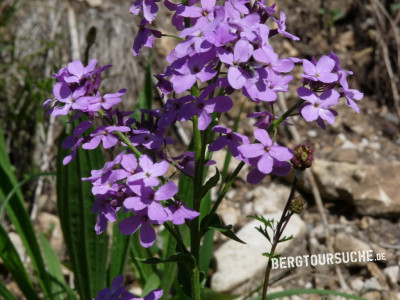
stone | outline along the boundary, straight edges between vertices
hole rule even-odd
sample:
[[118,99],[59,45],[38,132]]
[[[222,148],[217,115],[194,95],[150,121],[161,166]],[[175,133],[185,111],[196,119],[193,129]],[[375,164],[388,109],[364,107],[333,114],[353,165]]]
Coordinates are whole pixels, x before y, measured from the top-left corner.
[[[311,169],[316,178],[322,197],[333,200],[335,199],[346,200],[354,204],[357,211],[360,215],[379,216],[398,216],[400,213],[400,193],[398,193],[398,182],[400,182],[400,162],[395,162],[372,165],[364,165],[352,164],[341,162],[333,162],[316,159]],[[303,185],[305,189],[308,189],[307,185]]]
[[102,6],[103,2],[103,0],[86,0],[86,2],[87,2],[89,6],[94,7],[98,7]]
[[400,267],[398,266],[389,266],[391,267],[386,267],[383,272],[384,272],[386,279],[390,286],[395,287],[399,286],[398,285],[400,273]]
[[335,153],[332,158],[332,160],[339,162],[343,162],[350,163],[352,164],[357,163],[359,155],[355,149],[345,148],[339,148]]
[[382,287],[381,286],[379,282],[375,277],[370,277],[372,278],[367,279],[364,284],[364,289],[368,291],[369,290],[381,290]]
[[378,282],[381,287],[381,289],[387,290],[388,288],[387,281],[386,283],[385,277],[383,273],[377,265],[376,263],[372,262],[368,262],[367,264],[367,268],[372,276],[377,279]]
[[64,243],[62,231],[59,218],[52,214],[46,212],[42,212],[37,219],[38,224],[37,225],[39,231],[45,234],[50,234],[50,239],[49,237],[50,244],[55,252],[58,253],[63,249]]
[[[341,232],[339,232],[335,237],[334,242],[334,246],[336,251],[339,252],[350,252],[354,251],[356,252],[361,251],[365,251],[371,250],[371,247],[366,243],[358,239],[351,235]],[[357,258],[357,262],[349,262],[348,265],[353,266],[366,266],[367,264],[367,260],[368,254],[366,253],[365,257],[365,261],[360,261]]]
[[358,293],[359,292],[363,289],[364,285],[364,282],[361,277],[357,277],[353,279],[352,279],[350,283],[351,288]]
[[[268,260],[262,253],[270,251],[271,246],[268,242],[255,228],[262,224],[258,221],[254,220],[246,225],[237,232],[237,236],[247,244],[242,244],[232,240],[227,241],[215,252],[215,256],[217,267],[216,272],[211,279],[211,288],[216,291],[221,292],[230,291],[262,272],[267,266]],[[283,235],[288,236],[293,235],[294,239],[277,245],[276,253],[281,253],[303,238],[306,230],[306,225],[298,215],[293,215],[285,230]],[[267,219],[272,219],[279,220],[282,214],[281,213],[267,214],[263,215]]]
[[290,193],[290,188],[284,185],[275,183],[272,183],[266,187],[262,186],[258,186],[252,191],[248,194],[253,199],[254,213],[259,214],[282,212],[284,208]]
[[362,295],[363,299],[370,300],[381,300],[381,294],[377,291],[369,291],[371,292],[367,292],[363,294]]

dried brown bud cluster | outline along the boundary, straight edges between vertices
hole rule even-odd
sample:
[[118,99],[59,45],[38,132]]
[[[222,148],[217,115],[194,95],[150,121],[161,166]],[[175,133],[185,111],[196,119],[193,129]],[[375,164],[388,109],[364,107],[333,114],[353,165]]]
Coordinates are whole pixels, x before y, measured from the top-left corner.
[[311,167],[312,163],[314,159],[313,152],[314,154],[314,150],[309,143],[305,143],[303,144],[296,145],[293,151],[294,153],[293,159],[292,157],[291,162],[294,168],[303,171],[307,168]]
[[305,204],[305,200],[300,196],[298,196],[294,198],[290,204],[289,210],[294,213],[299,214],[300,214],[303,209]]

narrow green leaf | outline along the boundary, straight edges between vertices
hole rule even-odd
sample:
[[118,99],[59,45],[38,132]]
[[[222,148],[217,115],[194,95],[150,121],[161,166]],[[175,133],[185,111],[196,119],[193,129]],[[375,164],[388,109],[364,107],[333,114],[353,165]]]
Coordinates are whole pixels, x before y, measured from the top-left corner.
[[[348,299],[365,300],[367,299],[354,295],[353,295],[346,293],[328,290],[310,289],[290,289],[292,290],[288,290],[280,292],[272,293],[267,296],[267,300],[277,299],[281,299],[285,297],[296,295],[310,294],[327,295],[331,295],[343,297]],[[257,300],[261,299],[261,295],[260,297],[255,298],[252,300]]]
[[[160,286],[160,278],[156,275],[158,274],[154,273],[150,275],[147,280],[146,283],[143,288],[142,296],[145,296],[150,292],[155,289],[158,289]],[[164,274],[163,275],[164,277]]]
[[153,55],[148,62],[146,69],[145,79],[143,85],[142,90],[139,96],[136,104],[134,107],[135,112],[133,115],[135,118],[140,120],[141,115],[139,109],[150,109],[152,108],[153,100],[153,87],[152,76],[151,67],[153,59]]
[[[11,222],[14,226],[16,231],[20,237],[27,252],[32,262],[33,267],[38,278],[40,286],[46,297],[50,297],[51,293],[51,287],[49,278],[45,268],[43,259],[35,233],[26,208],[23,196],[20,190],[17,190],[10,199],[7,205],[4,204],[6,212]],[[17,181],[11,167],[5,145],[4,138],[1,126],[0,127],[0,195],[0,199],[5,199],[11,192],[17,184]]]
[[199,198],[203,198],[211,189],[212,188],[217,185],[220,178],[220,173],[217,167],[216,170],[215,175],[214,175],[201,187],[200,191],[201,197]]
[[207,289],[204,289],[202,296],[202,300],[231,300],[235,299],[239,297],[238,295],[232,295],[226,294],[219,292],[214,291],[210,289],[206,288]]
[[[117,275],[124,275],[125,271],[126,264],[127,258],[129,254],[129,250],[131,239],[131,235],[124,235],[120,233],[118,226],[118,222],[115,222],[113,226],[113,237],[112,244],[110,252],[111,257],[110,260],[108,274],[108,281],[110,287],[113,280]],[[118,219],[121,220],[125,218],[129,217],[129,214],[122,214],[122,209],[118,213]]]
[[[165,300],[170,293],[174,280],[176,280],[177,270],[177,264],[165,264],[162,273],[160,288],[164,290],[163,297]],[[164,246],[162,254],[163,254],[162,259],[165,259],[171,256],[176,251],[176,247],[177,243],[175,239],[169,232],[165,229],[162,233],[163,242]]]
[[[76,284],[77,289],[82,299],[91,299],[96,296],[97,292],[106,286],[106,264],[108,249],[108,238],[106,234],[96,235],[94,228],[96,221],[96,215],[92,213],[92,209],[94,198],[91,192],[91,183],[86,181],[84,183],[81,178],[90,176],[90,171],[94,169],[100,169],[104,164],[104,158],[99,148],[89,151],[79,149],[76,154],[74,161],[65,166],[61,163],[64,157],[70,151],[63,149],[60,144],[58,153],[57,166],[57,201],[60,220],[72,267],[75,274]],[[60,139],[60,143],[66,138],[65,131]]]
[[39,299],[36,295],[36,293],[26,271],[17,251],[16,250],[7,233],[0,223],[0,256],[6,268],[11,274],[13,278],[18,285],[21,290],[28,299]]
[[50,244],[44,235],[40,233],[39,237],[43,250],[47,264],[48,272],[50,276],[51,280],[52,288],[52,295],[53,293],[52,299],[60,299],[62,300],[66,298],[66,296],[70,299],[77,299],[75,294],[65,281],[64,277],[62,273],[61,264],[56,254],[52,248]]
[[173,255],[166,259],[160,259],[155,257],[145,258],[146,259],[136,258],[140,261],[147,264],[158,264],[162,263],[175,262],[187,264],[189,267],[193,267],[195,262],[194,258],[192,255],[183,253],[178,253]]

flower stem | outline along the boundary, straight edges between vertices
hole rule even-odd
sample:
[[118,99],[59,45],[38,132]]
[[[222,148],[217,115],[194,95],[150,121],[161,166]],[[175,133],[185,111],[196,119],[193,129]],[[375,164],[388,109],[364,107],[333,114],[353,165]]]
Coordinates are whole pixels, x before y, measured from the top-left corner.
[[290,205],[292,201],[296,187],[297,183],[297,177],[294,177],[290,194],[288,198],[287,202],[277,226],[277,228],[274,236],[273,243],[271,248],[270,255],[267,267],[265,274],[264,281],[262,296],[262,300],[266,300],[268,288],[270,274],[272,267],[272,259],[275,253],[276,248],[278,244],[282,234],[291,217],[294,213],[289,212]]
[[274,132],[280,124],[282,122],[288,117],[289,117],[291,113],[301,106],[305,101],[306,100],[300,100],[290,108],[279,118],[273,122],[270,126],[270,127]]

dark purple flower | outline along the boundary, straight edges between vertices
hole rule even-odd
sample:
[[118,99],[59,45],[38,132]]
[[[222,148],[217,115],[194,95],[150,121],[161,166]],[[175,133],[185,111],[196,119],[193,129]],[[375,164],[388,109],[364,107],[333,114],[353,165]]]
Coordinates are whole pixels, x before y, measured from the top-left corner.
[[66,149],[70,148],[73,152],[71,154],[66,156],[63,161],[63,165],[65,165],[69,163],[74,160],[76,153],[77,150],[84,140],[85,139],[79,136],[84,133],[87,129],[91,127],[92,123],[91,121],[82,121],[74,130],[72,136],[68,136],[62,143],[62,147]]
[[136,232],[140,227],[140,242],[142,246],[146,248],[151,247],[154,243],[156,239],[156,235],[155,231],[152,226],[152,224],[159,224],[158,220],[157,222],[150,219],[147,213],[147,208],[137,212],[132,216],[122,220],[119,224],[119,229],[121,233],[126,235],[130,235]]
[[[53,89],[53,93],[56,99],[54,105],[61,104],[65,104],[61,107],[54,106],[51,110],[51,114],[54,116],[67,115],[70,109],[77,110],[83,110],[83,111],[87,108],[87,104],[83,103],[77,102],[78,99],[86,94],[87,89],[87,85],[79,87],[72,92],[70,88],[67,84],[60,82],[55,84]],[[48,104],[46,101],[45,105],[47,106]]]
[[236,132],[234,132],[230,129],[222,126],[215,126],[211,129],[215,132],[220,133],[226,134],[218,137],[213,143],[209,145],[209,151],[217,151],[227,146],[230,152],[234,157],[238,157],[240,154],[238,147],[242,144],[250,144],[248,137]]
[[119,275],[117,275],[113,280],[111,288],[106,288],[98,292],[96,297],[92,300],[130,300],[135,299],[134,295],[126,291],[126,287],[122,285],[123,281],[123,276]]
[[[139,30],[136,37],[135,37],[132,51],[133,55],[134,56],[138,56],[141,49],[143,47],[153,48],[154,44],[155,38],[161,38],[162,36],[161,32],[159,31],[147,28],[146,25],[148,24],[145,19],[143,19],[140,25]],[[139,0],[142,1],[148,1],[146,0]]]

